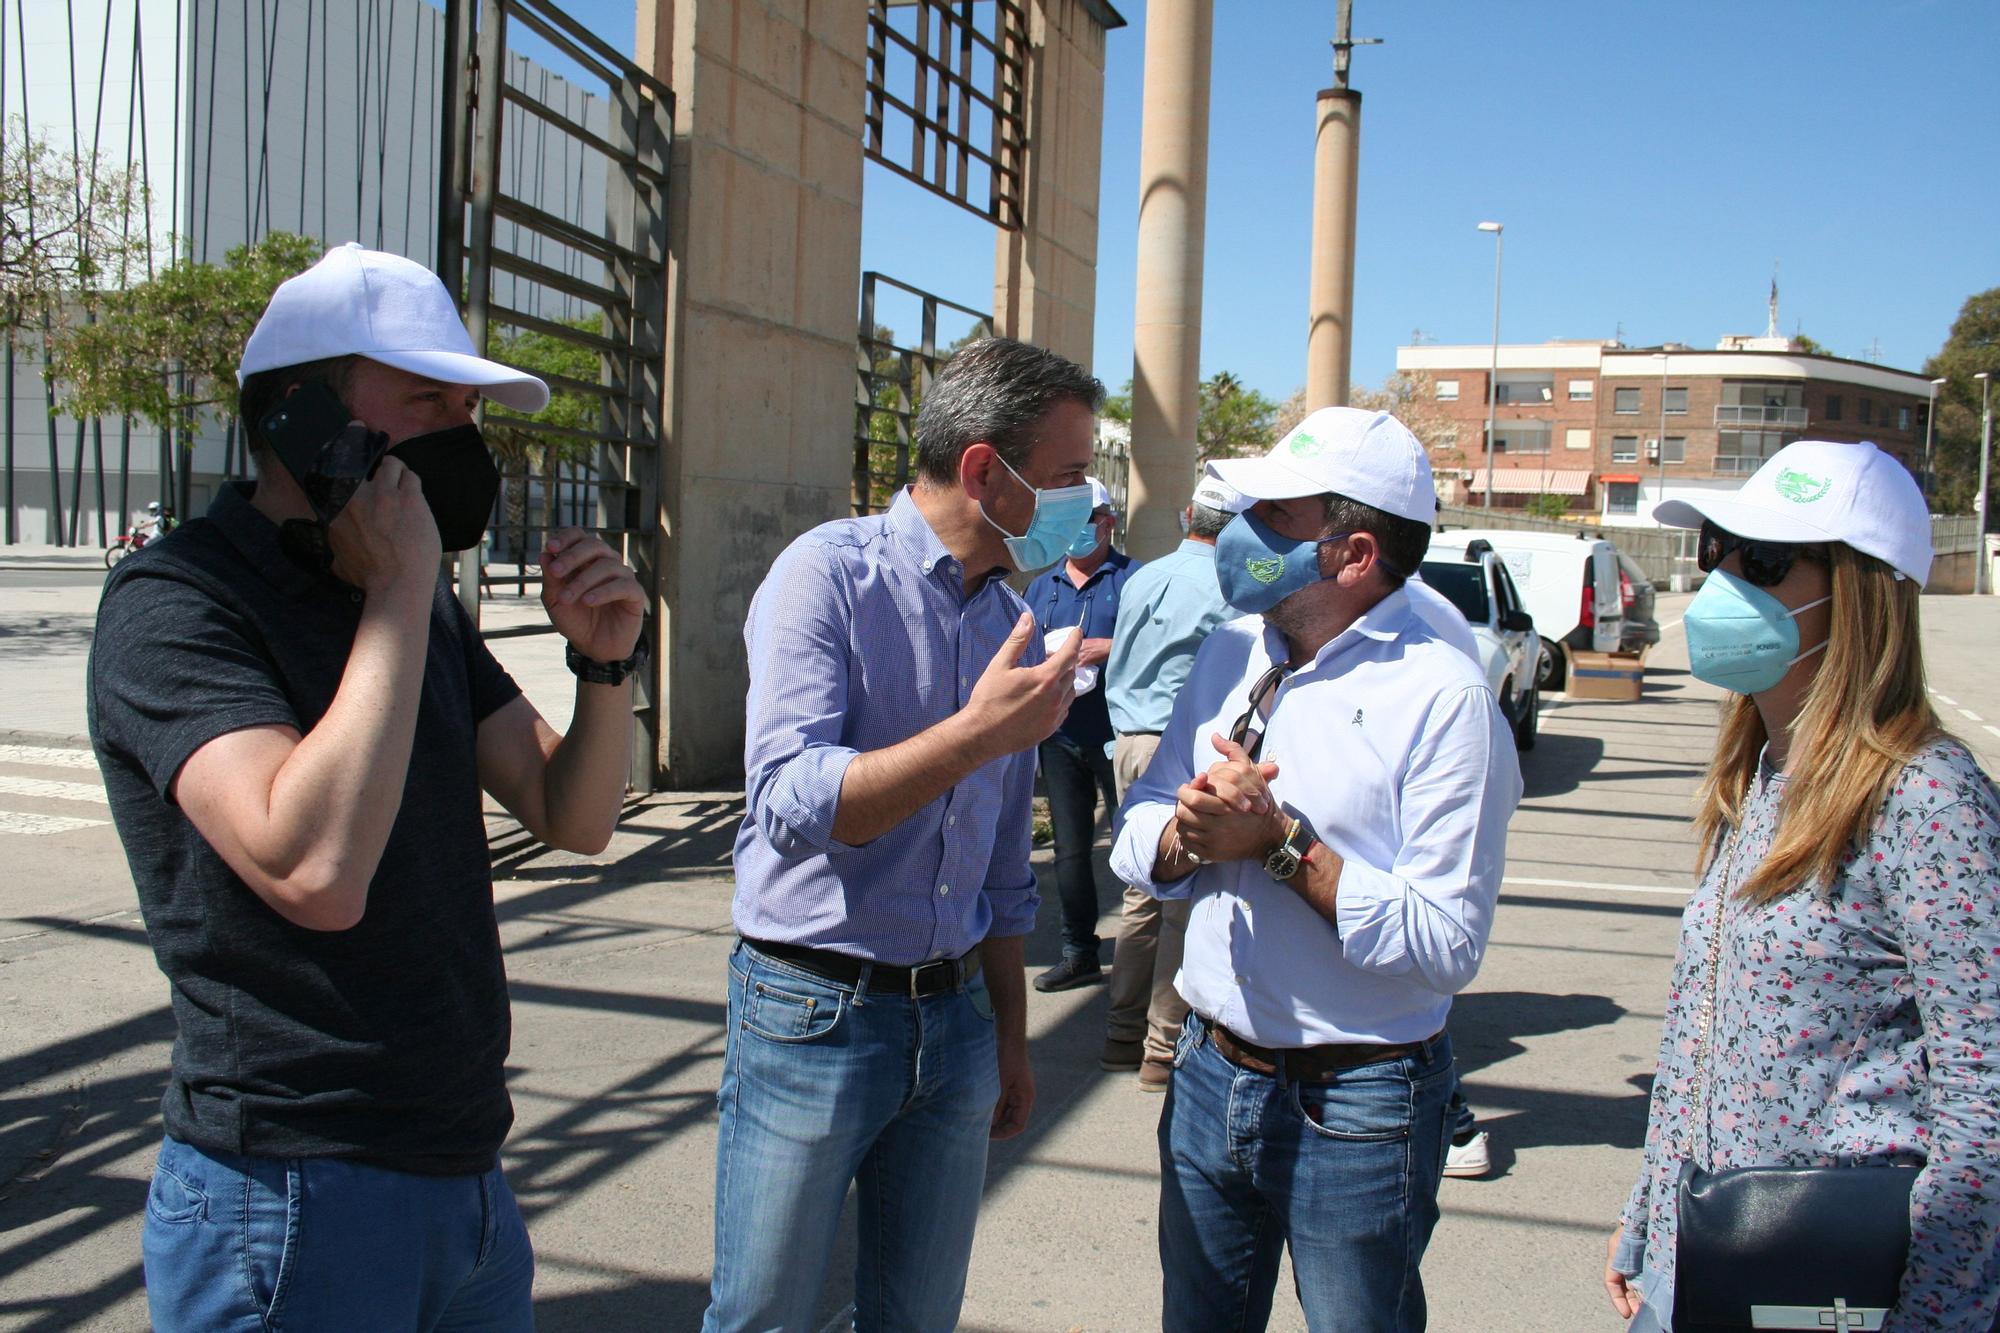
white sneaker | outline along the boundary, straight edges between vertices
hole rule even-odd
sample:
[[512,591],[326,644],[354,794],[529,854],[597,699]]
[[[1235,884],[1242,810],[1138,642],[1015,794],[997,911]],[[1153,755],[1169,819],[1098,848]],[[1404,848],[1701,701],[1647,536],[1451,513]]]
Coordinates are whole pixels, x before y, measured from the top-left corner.
[[1488,1132],[1479,1131],[1463,1144],[1451,1143],[1448,1148],[1442,1174],[1448,1177],[1473,1178],[1484,1176],[1491,1170]]

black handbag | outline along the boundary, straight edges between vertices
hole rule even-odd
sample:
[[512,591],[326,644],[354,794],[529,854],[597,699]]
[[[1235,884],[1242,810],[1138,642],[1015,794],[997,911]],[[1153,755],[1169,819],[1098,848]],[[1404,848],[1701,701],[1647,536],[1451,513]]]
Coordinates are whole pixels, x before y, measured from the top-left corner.
[[1673,1314],[1674,1333],[1747,1333],[1751,1330],[1878,1330],[1896,1301],[1909,1245],[1909,1194],[1918,1169],[1906,1166],[1806,1167],[1754,1167],[1708,1173],[1684,1161],[1678,1181],[1678,1222]]
[[1693,1134],[1702,1117],[1726,907],[1730,894],[1738,839],[1733,837],[1718,894],[1714,931],[1708,956],[1709,982],[1695,1056],[1695,1089],[1677,1191],[1676,1261],[1672,1323],[1674,1333],[1748,1333],[1752,1330],[1833,1330],[1838,1333],[1879,1330],[1896,1301],[1909,1249],[1909,1195],[1919,1169],[1907,1166],[1798,1167],[1760,1166],[1707,1173],[1693,1165]]

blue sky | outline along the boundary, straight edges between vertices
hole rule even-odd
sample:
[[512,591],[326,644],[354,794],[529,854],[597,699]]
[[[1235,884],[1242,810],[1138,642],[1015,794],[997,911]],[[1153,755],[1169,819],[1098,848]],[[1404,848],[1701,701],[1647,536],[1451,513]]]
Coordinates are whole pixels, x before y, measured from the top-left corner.
[[[1441,342],[1485,343],[1491,331],[1493,241],[1474,227],[1488,217],[1506,223],[1502,339],[1599,338],[1712,346],[1723,332],[1763,332],[1774,260],[1778,265],[1783,332],[1804,331],[1837,353],[1913,369],[1938,348],[1965,297],[2000,283],[2000,175],[1991,166],[2000,124],[1991,93],[2000,11],[1990,0],[1654,0],[1356,1],[1355,34],[1387,40],[1356,51],[1352,84],[1364,93],[1353,380],[1379,383],[1415,329]],[[1303,382],[1315,92],[1330,83],[1334,0],[1216,0],[1202,363],[1280,398]],[[1095,370],[1114,389],[1130,377],[1145,3],[1112,0],[1131,24],[1108,37]],[[871,164],[867,170],[862,264],[976,308],[991,303],[992,227]],[[629,47],[631,0],[580,0],[572,9]]]

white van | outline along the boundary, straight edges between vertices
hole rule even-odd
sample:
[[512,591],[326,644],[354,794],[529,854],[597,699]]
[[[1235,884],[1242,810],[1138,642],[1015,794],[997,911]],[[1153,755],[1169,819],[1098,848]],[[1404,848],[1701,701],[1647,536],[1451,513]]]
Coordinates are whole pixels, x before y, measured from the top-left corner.
[[1541,690],[1563,689],[1571,648],[1615,653],[1619,647],[1624,623],[1616,548],[1609,542],[1580,531],[1577,535],[1497,529],[1453,529],[1434,538],[1434,542],[1467,543],[1477,539],[1486,540],[1505,563],[1544,645],[1536,683]]

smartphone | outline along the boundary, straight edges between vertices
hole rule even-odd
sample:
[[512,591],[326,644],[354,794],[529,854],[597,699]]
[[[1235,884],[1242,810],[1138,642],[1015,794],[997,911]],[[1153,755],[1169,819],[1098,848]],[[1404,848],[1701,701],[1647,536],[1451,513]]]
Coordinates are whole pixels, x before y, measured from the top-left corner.
[[353,420],[330,386],[314,381],[296,388],[260,421],[261,432],[286,470],[302,488],[323,523],[330,523],[365,478],[371,475],[385,450],[386,436],[370,432],[364,423]]

